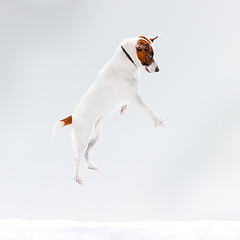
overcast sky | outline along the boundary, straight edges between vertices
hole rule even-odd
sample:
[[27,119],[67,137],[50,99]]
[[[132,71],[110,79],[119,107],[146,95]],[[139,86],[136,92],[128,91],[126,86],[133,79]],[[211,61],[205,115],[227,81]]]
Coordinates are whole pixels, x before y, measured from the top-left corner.
[[[174,220],[199,220],[203,219],[240,220],[240,110],[239,106],[240,102],[240,2],[236,0],[181,1],[143,0],[134,1],[124,0],[120,1],[38,0],[14,1],[0,0],[0,81],[0,107],[1,111],[0,126],[0,218],[42,219],[55,218],[63,218],[84,221]],[[162,32],[162,37],[155,41],[156,59],[160,68],[160,73],[149,74],[143,71],[139,84],[139,92],[146,104],[162,118],[166,121],[166,129],[155,128],[150,118],[136,106],[130,105],[123,117],[118,112],[104,122],[102,139],[89,155],[99,169],[98,173],[89,170],[85,162],[81,162],[81,170],[84,186],[77,185],[73,179],[73,152],[69,127],[64,129],[54,137],[51,136],[52,128],[57,121],[71,114],[82,96],[95,79],[99,70],[110,58],[123,39],[139,35],[149,35],[154,36]]]

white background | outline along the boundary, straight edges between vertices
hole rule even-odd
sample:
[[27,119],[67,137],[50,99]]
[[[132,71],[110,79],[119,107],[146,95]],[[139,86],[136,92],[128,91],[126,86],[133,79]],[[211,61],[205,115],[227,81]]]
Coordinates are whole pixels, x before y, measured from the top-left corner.
[[[239,106],[240,102],[240,2],[236,0],[220,1],[215,0],[201,1],[142,1],[117,1],[105,0],[101,1],[31,0],[26,1],[0,0],[0,7],[0,107],[1,111],[0,128],[0,218],[42,219],[63,218],[84,221],[174,220],[200,220],[204,219],[227,220],[240,220],[240,110]],[[162,32],[162,37],[155,42],[156,58],[161,72],[154,74],[142,73],[140,81],[140,94],[144,100],[166,123],[166,129],[155,129],[151,119],[135,106],[130,105],[122,118],[118,112],[106,120],[103,129],[103,137],[89,155],[99,169],[98,173],[88,170],[85,161],[80,167],[85,186],[80,186],[73,181],[73,150],[71,145],[70,128],[65,128],[54,137],[51,136],[52,127],[58,120],[70,115],[84,93],[93,82],[99,70],[111,57],[116,48],[123,39],[138,35],[155,35]]]

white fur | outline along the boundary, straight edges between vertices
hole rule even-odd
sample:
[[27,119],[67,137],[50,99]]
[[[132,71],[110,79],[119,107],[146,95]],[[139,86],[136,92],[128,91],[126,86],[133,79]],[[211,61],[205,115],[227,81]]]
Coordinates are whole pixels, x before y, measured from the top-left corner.
[[[88,153],[91,147],[100,139],[101,129],[103,119],[110,115],[112,113],[131,102],[132,102],[140,106],[152,119],[155,126],[163,126],[164,122],[153,113],[150,108],[146,106],[138,94],[138,77],[140,68],[144,68],[137,56],[135,46],[140,37],[134,37],[136,38],[125,39],[121,44],[133,59],[135,66],[126,56],[119,45],[110,61],[100,70],[96,80],[90,88],[81,99],[72,116],[72,132],[73,144],[75,148],[74,175],[75,181],[82,185],[82,181],[79,175],[79,169],[80,161],[85,157],[88,163],[90,169],[97,170],[96,166],[88,160]],[[149,66],[148,71],[153,72],[157,65],[155,62]],[[58,124],[55,129],[56,130],[62,127]]]
[[64,122],[60,121],[54,126],[52,133],[52,137],[53,136],[63,127],[64,127]]

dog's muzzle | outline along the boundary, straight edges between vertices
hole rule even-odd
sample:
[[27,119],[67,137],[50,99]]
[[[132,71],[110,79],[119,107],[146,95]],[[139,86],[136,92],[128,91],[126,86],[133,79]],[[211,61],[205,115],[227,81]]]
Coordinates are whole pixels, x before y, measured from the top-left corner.
[[159,68],[155,61],[153,62],[148,66],[145,66],[146,71],[150,73],[157,72],[159,72]]

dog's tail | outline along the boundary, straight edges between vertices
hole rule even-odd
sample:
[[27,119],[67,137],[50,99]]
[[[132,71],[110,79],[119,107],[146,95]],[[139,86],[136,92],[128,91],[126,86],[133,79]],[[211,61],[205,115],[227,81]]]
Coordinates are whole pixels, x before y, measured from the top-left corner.
[[54,127],[52,133],[53,137],[56,133],[56,132],[60,131],[59,130],[67,125],[71,125],[72,123],[72,117],[70,114],[70,116],[66,118],[59,121]]

